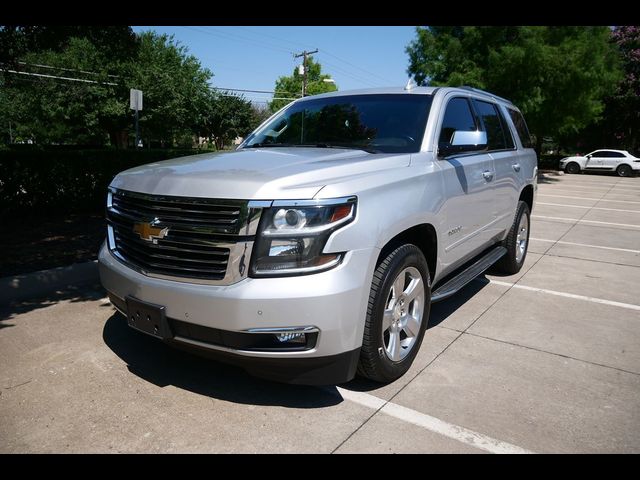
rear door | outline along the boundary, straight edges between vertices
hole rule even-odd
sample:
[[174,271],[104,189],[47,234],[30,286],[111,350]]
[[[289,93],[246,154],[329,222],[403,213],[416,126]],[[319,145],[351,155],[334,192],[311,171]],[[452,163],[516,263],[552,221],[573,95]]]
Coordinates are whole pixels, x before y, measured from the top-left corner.
[[487,134],[488,151],[494,161],[495,175],[493,182],[493,188],[495,199],[494,205],[495,209],[494,215],[495,221],[488,229],[489,236],[497,236],[510,226],[514,218],[521,185],[523,184],[523,173],[516,149],[514,139],[503,113],[498,104],[486,100],[474,99],[473,104],[483,128]]
[[626,157],[623,153],[619,152],[611,151],[606,151],[607,155],[606,158],[603,158],[603,166],[607,169],[611,170],[615,170],[620,164],[620,163],[624,161]]
[[[495,173],[493,157],[483,151],[449,156],[445,158],[438,157],[437,164],[442,173],[444,197],[440,217],[443,223],[441,228],[445,254],[443,260],[448,270],[459,265],[486,247],[490,239],[488,229],[495,219],[495,202],[492,184]],[[446,106],[441,118],[437,144],[442,145],[450,142],[454,131],[475,131],[480,129],[480,123],[475,115],[469,97],[453,96],[445,100]]]

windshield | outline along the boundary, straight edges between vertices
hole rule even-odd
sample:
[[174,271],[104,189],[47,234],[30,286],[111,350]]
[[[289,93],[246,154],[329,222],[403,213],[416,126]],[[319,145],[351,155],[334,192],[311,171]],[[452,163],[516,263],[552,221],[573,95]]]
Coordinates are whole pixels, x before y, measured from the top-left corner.
[[331,148],[353,148],[362,149],[372,152],[397,153],[412,153],[420,150],[426,123],[432,100],[432,95],[392,94],[359,95],[337,96],[300,101],[292,105],[247,138],[242,148],[271,147],[298,147],[305,146]]

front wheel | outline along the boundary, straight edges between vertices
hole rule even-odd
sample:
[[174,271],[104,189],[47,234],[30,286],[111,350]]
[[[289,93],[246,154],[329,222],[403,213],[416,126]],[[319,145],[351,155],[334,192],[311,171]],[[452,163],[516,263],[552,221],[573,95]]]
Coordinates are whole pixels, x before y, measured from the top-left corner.
[[616,172],[618,176],[623,177],[627,177],[631,176],[632,170],[630,166],[625,164],[622,164],[617,167]]
[[579,164],[575,162],[571,162],[567,164],[565,168],[565,172],[568,174],[575,174],[579,173],[581,169]]
[[496,263],[497,270],[506,274],[515,274],[519,272],[524,263],[528,249],[530,225],[530,210],[526,202],[519,201],[514,221],[506,239],[504,240],[503,245],[507,249],[507,253]]
[[410,243],[396,248],[384,258],[375,271],[370,293],[358,371],[360,375],[375,381],[386,383],[393,381],[402,376],[409,369],[415,358],[422,342],[428,321],[431,301],[430,278],[427,263],[420,249]]

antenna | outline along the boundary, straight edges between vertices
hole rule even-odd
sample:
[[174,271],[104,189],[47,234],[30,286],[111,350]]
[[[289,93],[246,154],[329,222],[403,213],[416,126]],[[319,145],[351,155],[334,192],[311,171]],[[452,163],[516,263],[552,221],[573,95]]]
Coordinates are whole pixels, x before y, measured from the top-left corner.
[[417,87],[417,85],[413,78],[409,78],[407,84],[404,89],[407,91],[411,91],[413,88]]

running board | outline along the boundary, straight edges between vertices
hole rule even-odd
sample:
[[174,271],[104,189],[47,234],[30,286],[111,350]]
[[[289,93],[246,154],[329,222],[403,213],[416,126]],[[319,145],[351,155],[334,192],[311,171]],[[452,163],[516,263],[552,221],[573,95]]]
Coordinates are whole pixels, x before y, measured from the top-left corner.
[[437,302],[445,299],[454,294],[485,271],[498,260],[507,253],[507,249],[502,246],[498,246],[480,258],[464,270],[432,292],[431,298],[431,302]]

